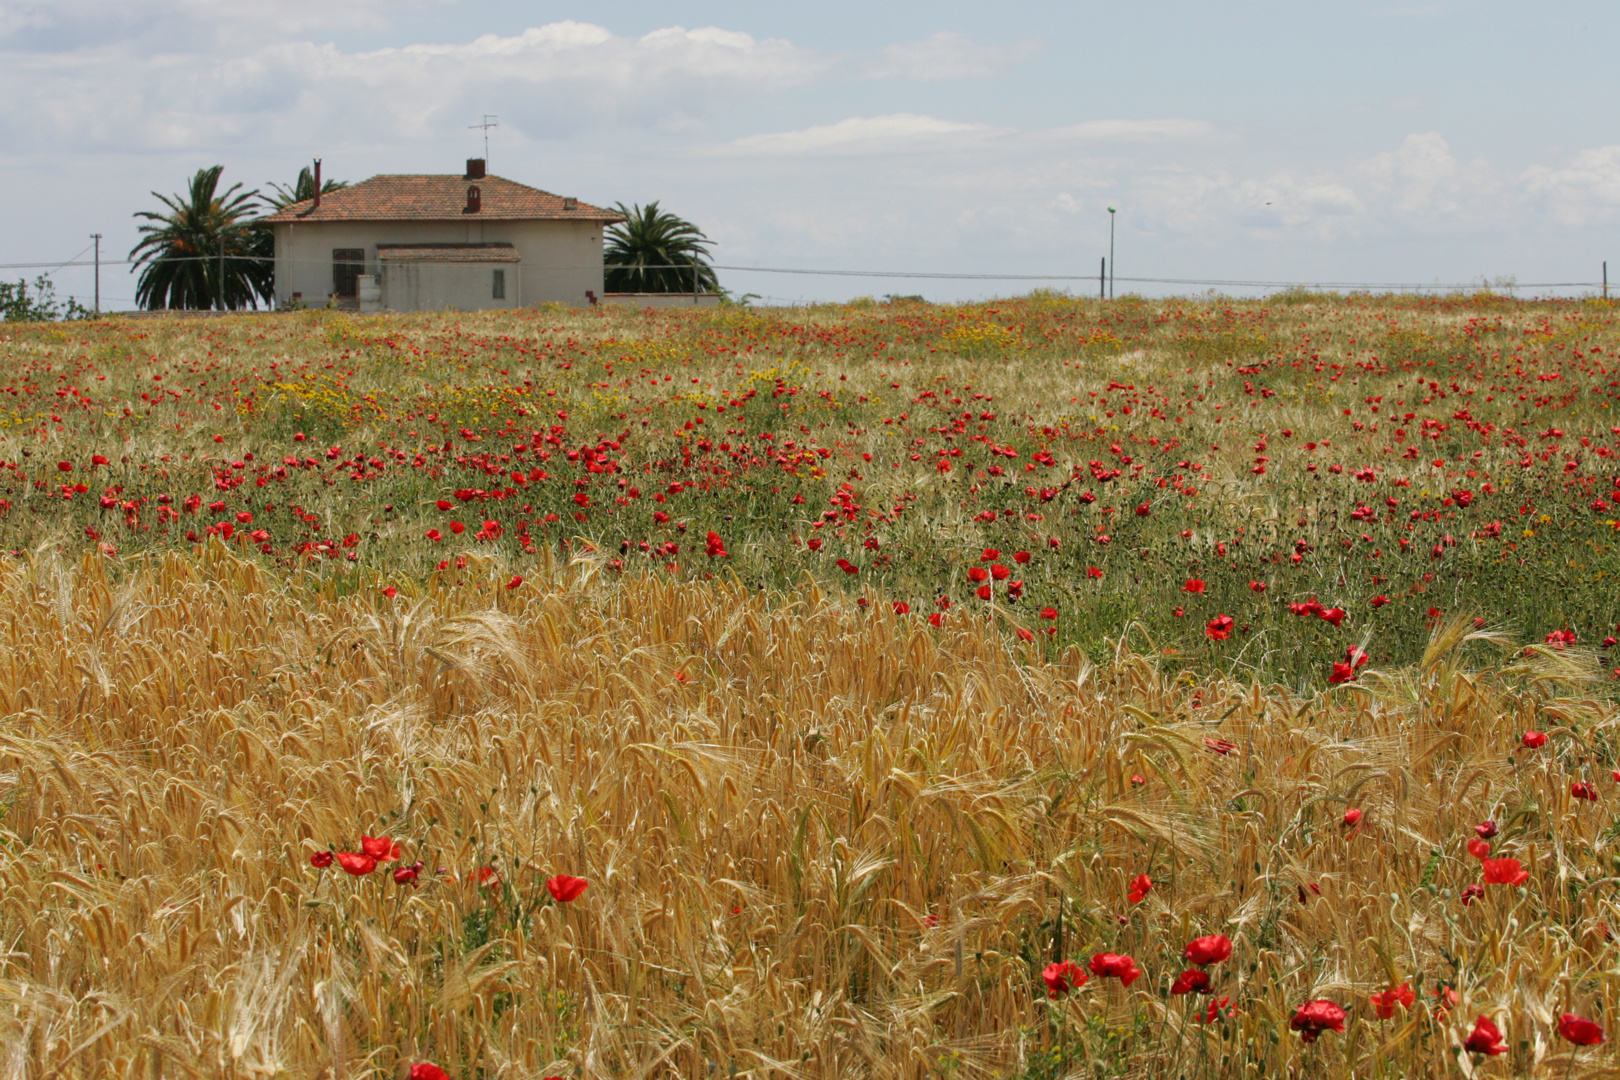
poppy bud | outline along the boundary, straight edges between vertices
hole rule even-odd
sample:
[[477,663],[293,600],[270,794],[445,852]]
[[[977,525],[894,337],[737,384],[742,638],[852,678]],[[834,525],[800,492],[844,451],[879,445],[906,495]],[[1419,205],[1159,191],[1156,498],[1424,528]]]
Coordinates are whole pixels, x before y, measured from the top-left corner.
[[1343,817],[1343,824],[1347,827],[1353,827],[1359,824],[1363,816],[1363,812],[1357,808],[1353,808],[1346,811]]

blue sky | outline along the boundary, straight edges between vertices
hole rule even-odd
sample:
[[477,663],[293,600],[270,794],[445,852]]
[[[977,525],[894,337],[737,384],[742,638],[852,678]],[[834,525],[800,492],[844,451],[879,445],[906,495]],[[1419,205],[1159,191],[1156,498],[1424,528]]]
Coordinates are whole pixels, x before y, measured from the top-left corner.
[[[1118,274],[1127,277],[1324,282],[1592,282],[1607,258],[1620,280],[1620,102],[1610,54],[1620,35],[1620,4],[1227,2],[1049,3],[550,3],[352,0],[343,5],[292,0],[0,0],[0,197],[0,264],[70,258],[99,230],[118,258],[135,242],[133,214],[214,162],[250,187],[290,179],[311,156],[323,156],[329,174],[354,181],[379,172],[453,171],[481,145],[468,125],[493,112],[492,167],[497,174],[597,203],[660,201],[708,231],[722,265],[1013,274],[1094,274],[1107,246],[1107,205],[1119,207]],[[723,284],[785,301],[903,292],[950,299],[1024,292],[1031,283],[784,276],[726,271]],[[102,278],[109,307],[127,305],[133,285],[120,268]],[[68,268],[56,277],[65,292],[88,293],[89,273]],[[1199,291],[1195,286],[1130,285],[1144,292]]]

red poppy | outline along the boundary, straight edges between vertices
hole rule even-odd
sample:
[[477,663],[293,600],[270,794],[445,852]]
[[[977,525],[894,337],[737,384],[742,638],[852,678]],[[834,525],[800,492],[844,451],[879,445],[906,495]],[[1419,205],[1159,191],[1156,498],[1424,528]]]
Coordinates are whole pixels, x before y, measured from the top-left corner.
[[1301,1033],[1304,1042],[1311,1043],[1325,1030],[1344,1032],[1345,1010],[1334,1002],[1323,999],[1314,999],[1300,1006],[1290,1022],[1290,1028]]
[[1480,839],[1488,839],[1495,837],[1498,833],[1498,828],[1497,823],[1493,820],[1487,820],[1475,825],[1474,830]]
[[1478,859],[1484,860],[1489,854],[1491,849],[1490,842],[1477,837],[1468,840],[1466,846],[1469,854]]
[[1187,579],[1185,583],[1182,587],[1182,591],[1195,594],[1202,594],[1205,590],[1205,582],[1200,579],[1192,578],[1194,579]]
[[564,875],[557,875],[548,879],[546,883],[548,889],[554,900],[560,903],[570,903],[579,897],[587,887],[589,883],[586,879]]
[[394,598],[397,594],[398,591],[396,586],[390,584],[381,590],[382,595],[389,598]]
[[1582,1018],[1572,1013],[1565,1013],[1560,1016],[1558,1027],[1560,1035],[1565,1039],[1577,1045],[1586,1046],[1596,1045],[1604,1042],[1605,1036],[1603,1028],[1593,1021]]
[[396,885],[415,884],[424,865],[420,860],[411,866],[396,868],[393,872],[393,879]]
[[996,560],[1000,557],[1000,550],[993,548],[986,548],[982,550],[981,561],[988,562]]
[[1464,1047],[1471,1052],[1495,1056],[1506,1052],[1507,1048],[1503,1043],[1503,1035],[1499,1028],[1484,1016],[1478,1016],[1472,1031],[1464,1042]]
[[1524,733],[1521,740],[1524,747],[1534,749],[1544,746],[1548,740],[1548,736],[1544,733],[1531,730]]
[[1415,1002],[1415,994],[1409,983],[1403,982],[1400,986],[1391,988],[1379,993],[1371,995],[1369,999],[1379,1017],[1386,1020],[1392,1018],[1397,1004],[1409,1010]]
[[989,576],[989,571],[979,565],[968,568],[967,575],[971,582],[978,583],[986,581]]
[[908,603],[904,601],[893,601],[893,609],[896,615],[902,615],[909,614],[911,609]]
[[1013,558],[1018,564],[1026,564],[1030,562],[1031,558],[1030,552],[1026,551],[1019,551],[1014,553]]
[[1320,618],[1337,627],[1341,625],[1345,618],[1347,613],[1341,608],[1337,607],[1323,610],[1318,613]]
[[398,861],[401,856],[401,849],[399,844],[385,837],[376,837],[362,836],[360,846],[363,853],[381,862]]
[[1571,784],[1570,793],[1573,798],[1596,802],[1599,796],[1594,786],[1590,783],[1578,781]]
[[1089,976],[1078,965],[1071,961],[1049,963],[1044,969],[1042,976],[1049,998],[1058,998],[1085,985],[1089,980]]
[[1474,900],[1484,896],[1485,891],[1483,885],[1477,883],[1473,883],[1465,887],[1460,897],[1461,901],[1464,906],[1469,906]]
[[1529,875],[1527,871],[1523,870],[1519,861],[1512,858],[1482,859],[1484,881],[1488,884],[1505,884],[1518,887],[1528,881]]
[[1253,591],[1257,593],[1262,593],[1266,591],[1268,587],[1266,583],[1252,580],[1248,583],[1248,587]]
[[346,852],[339,852],[335,857],[337,862],[344,871],[355,876],[363,876],[371,873],[376,869],[377,860],[369,855]]
[[1233,945],[1226,935],[1217,934],[1197,938],[1188,943],[1183,952],[1183,958],[1197,965],[1204,966],[1228,959],[1232,955]]
[[1379,595],[1371,599],[1368,603],[1375,609],[1385,605],[1391,602],[1387,596],[1383,595]]
[[1058,616],[1057,608],[1048,606],[1042,609],[1039,614],[1039,618],[1046,620],[1056,620]]
[[1229,1018],[1235,1014],[1235,1010],[1227,1008],[1231,999],[1228,995],[1218,999],[1212,1000],[1208,1008],[1199,1018],[1204,1024],[1212,1023],[1218,1018],[1225,1017]]
[[1099,579],[1104,576],[1104,571],[1097,567],[1088,565],[1087,572],[1088,577]]
[[1206,636],[1213,640],[1223,640],[1230,637],[1234,624],[1234,620],[1231,616],[1222,614],[1212,619],[1206,626]]
[[466,525],[459,521],[452,520],[449,524],[452,533],[459,535],[465,532]]
[[412,1065],[409,1074],[409,1080],[449,1080],[449,1074],[444,1070],[436,1065],[426,1062],[420,1062]]
[[1170,989],[1171,995],[1184,995],[1190,992],[1208,993],[1210,988],[1210,977],[1207,972],[1197,969],[1190,969],[1181,973],[1174,981]]
[[436,528],[428,529],[425,535],[430,541],[438,542],[442,540],[442,534],[439,529]]
[[481,887],[499,887],[501,883],[501,878],[493,866],[483,866],[474,874],[477,884]]
[[1145,517],[1150,516],[1151,511],[1151,507],[1149,503],[1138,504],[1134,511],[1135,515],[1141,517]]
[[1358,808],[1351,808],[1344,813],[1343,818],[1343,825],[1346,827],[1353,827],[1359,824],[1363,816],[1363,812]]
[[313,854],[309,857],[310,864],[317,868],[324,868],[330,866],[334,860],[333,852],[327,851],[321,851]]
[[1101,953],[1093,956],[1089,965],[1090,972],[1100,977],[1112,977],[1120,979],[1122,985],[1127,987],[1143,973],[1136,966],[1133,958],[1128,955],[1109,953]]
[[1140,874],[1130,881],[1130,890],[1128,896],[1129,902],[1133,904],[1140,903],[1151,890],[1153,886],[1151,879],[1147,874]]

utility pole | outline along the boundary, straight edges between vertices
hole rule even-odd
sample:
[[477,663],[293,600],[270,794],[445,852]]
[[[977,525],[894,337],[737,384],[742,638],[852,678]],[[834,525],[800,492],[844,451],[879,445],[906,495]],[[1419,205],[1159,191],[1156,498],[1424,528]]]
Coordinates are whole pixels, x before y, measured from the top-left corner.
[[[100,233],[91,233],[91,240],[96,241],[96,314],[100,317]],[[1604,272],[1605,278],[1609,272],[1606,268]],[[1610,266],[1605,261],[1604,267]]]
[[1108,260],[1108,300],[1114,299],[1115,234],[1116,208],[1110,205],[1107,209],[1110,216],[1110,246]]
[[1603,298],[1606,302],[1608,298],[1608,288],[1607,263],[1605,260],[1602,265]]
[[225,240],[222,233],[219,239],[218,268],[218,309],[223,312],[226,308],[225,299],[225,253],[224,248]]
[[489,163],[488,136],[489,129],[498,127],[498,117],[490,114],[483,114],[483,123],[476,125],[469,125],[469,129],[482,129],[483,133],[485,167],[487,172]]
[[1107,258],[1103,257],[1100,262],[1099,275],[1099,300],[1106,300],[1106,278]]

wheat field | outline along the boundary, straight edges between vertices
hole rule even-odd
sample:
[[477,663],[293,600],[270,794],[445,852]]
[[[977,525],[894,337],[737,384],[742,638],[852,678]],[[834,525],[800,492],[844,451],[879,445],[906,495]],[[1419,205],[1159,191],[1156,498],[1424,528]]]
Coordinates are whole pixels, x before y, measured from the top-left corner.
[[[66,557],[44,550],[0,564],[1,931],[0,1072],[15,1077],[393,1077],[427,1061],[456,1077],[1127,1077],[1613,1076],[1608,1043],[1584,1050],[1558,1038],[1557,1016],[1613,1017],[1620,980],[1613,938],[1617,856],[1608,803],[1572,799],[1568,776],[1613,742],[1615,722],[1590,653],[1519,645],[1462,612],[1435,627],[1421,663],[1308,695],[1161,669],[1143,656],[1046,657],[982,613],[952,612],[939,630],[808,583],[786,594],[643,574],[606,575],[599,551],[561,562],[544,550],[508,589],[510,568],[485,559],[405,585],[396,596],[268,570],[214,539],[191,553]],[[1047,997],[1042,967],[1104,951],[1131,954],[1145,975],[1129,987],[1099,976],[1073,995]],[[1480,869],[1463,845],[1482,819],[1497,820],[1496,853],[1521,859],[1530,880],[1461,902]],[[1166,995],[1189,939],[1221,932],[1235,943],[1207,998]],[[355,850],[361,834],[392,837],[416,883],[313,866],[312,854]],[[1288,1021],[1311,998],[1345,1006],[1346,1028],[1306,1043]],[[1477,1015],[1500,1024],[1508,1052],[1489,1059],[1460,1049]],[[1366,998],[1404,982],[1416,1000],[1379,1020]],[[543,883],[558,873],[590,882],[573,903],[553,903]],[[1530,728],[1555,736],[1540,752],[1519,745]],[[1464,664],[1464,651],[1499,648],[1497,663]],[[1126,895],[1141,873],[1153,884],[1139,904]]]

